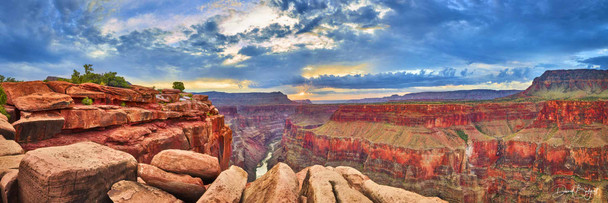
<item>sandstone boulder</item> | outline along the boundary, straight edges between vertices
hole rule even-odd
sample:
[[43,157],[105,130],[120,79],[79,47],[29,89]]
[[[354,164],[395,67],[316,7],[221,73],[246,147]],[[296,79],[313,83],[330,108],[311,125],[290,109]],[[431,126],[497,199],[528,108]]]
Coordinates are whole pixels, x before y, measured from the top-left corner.
[[152,111],[140,108],[123,108],[123,111],[125,111],[127,115],[129,123],[137,123],[149,121],[156,119],[155,117],[155,113]]
[[68,108],[73,102],[72,98],[65,94],[61,94],[53,92],[46,92],[44,93],[35,93],[19,97],[13,99],[14,104],[16,108],[22,111],[41,111],[61,109]]
[[128,181],[124,180],[118,182],[114,184],[108,194],[111,200],[115,203],[133,203],[138,202],[145,203],[143,202],[166,203],[180,203],[184,201],[179,200],[172,195],[166,192],[154,187],[143,184],[133,181]]
[[22,154],[25,152],[24,151],[20,145],[13,140],[0,140],[0,156],[15,155]]
[[427,197],[408,191],[398,188],[387,186],[377,184],[371,180],[365,175],[353,168],[349,167],[340,166],[333,169],[340,173],[348,182],[350,186],[359,191],[363,193],[373,201],[381,203],[402,202],[446,202],[436,197]]
[[139,162],[150,163],[153,157],[160,152],[167,149],[179,149],[188,150],[190,145],[181,128],[177,127],[168,127],[170,128],[159,129],[145,137],[141,143],[146,153]]
[[72,86],[67,88],[65,93],[74,98],[80,98],[80,99],[88,97],[89,98],[95,100],[104,99],[106,98],[106,94],[102,92],[92,91],[85,89],[79,86]]
[[102,109],[101,106],[77,106],[70,109],[61,110],[61,114],[65,121],[63,129],[88,129],[100,127],[106,127],[110,126],[128,124],[128,118],[126,112],[119,109]]
[[290,167],[283,163],[279,163],[272,168],[272,169],[252,183],[245,189],[242,202],[246,203],[253,202],[257,203],[276,202],[291,202],[296,203],[299,196],[298,181],[296,175]]
[[20,142],[30,142],[42,140],[51,138],[55,135],[61,132],[61,130],[66,120],[57,112],[44,112],[26,113],[22,112],[21,119],[12,124],[16,131],[15,141]]
[[0,178],[0,195],[3,203],[17,203],[18,201],[18,190],[16,182],[17,182],[18,170],[10,170],[10,171]]
[[347,181],[337,172],[332,169],[329,169],[318,165],[316,165],[309,168],[308,173],[303,183],[301,193],[307,197],[307,202],[313,202],[311,203],[322,202],[373,202],[366,197],[366,196],[354,189],[350,188]]
[[29,81],[27,82],[5,82],[0,84],[3,88],[7,96],[7,104],[15,105],[14,99],[25,96],[36,93],[48,93],[53,92],[44,82],[40,81]]
[[111,132],[107,135],[108,139],[108,141],[122,143],[134,143],[140,141],[142,141],[146,135],[150,134],[152,132],[149,128],[140,126],[133,127],[129,126],[125,126],[117,129]]
[[8,122],[8,118],[5,116],[1,114],[0,115],[0,137],[2,137],[8,139],[14,139],[15,137],[16,132],[14,127]]
[[188,175],[182,174],[176,174],[164,171],[154,166],[140,163],[138,167],[138,176],[142,178],[147,184],[161,189],[170,193],[181,199],[189,202],[193,202],[197,200],[205,192],[205,188],[203,183],[200,178],[195,178]]
[[236,166],[232,166],[227,170],[222,172],[218,177],[211,185],[206,192],[196,203],[220,202],[229,203],[236,203],[240,202],[242,194],[247,182],[247,173],[242,169]]
[[167,171],[172,172],[193,175],[191,176],[199,177],[206,181],[213,181],[218,176],[221,171],[218,159],[215,157],[205,154],[183,150],[163,150],[152,158],[151,164]]
[[363,189],[366,195],[371,198],[374,202],[383,203],[407,203],[411,202],[430,203],[435,203],[446,202],[437,197],[427,197],[408,191],[398,188],[388,186],[380,185],[376,183],[371,180],[366,180],[363,184]]
[[77,85],[72,83],[64,81],[50,81],[46,83],[47,86],[55,92],[63,94],[66,94],[66,91],[69,87]]
[[137,163],[134,157],[127,153],[112,149],[102,145],[91,142],[82,142],[66,146],[42,148],[27,152],[20,165],[18,178],[19,192],[19,196],[21,201],[26,203],[31,202],[98,202],[107,199],[107,193],[113,184],[121,180],[136,180]]

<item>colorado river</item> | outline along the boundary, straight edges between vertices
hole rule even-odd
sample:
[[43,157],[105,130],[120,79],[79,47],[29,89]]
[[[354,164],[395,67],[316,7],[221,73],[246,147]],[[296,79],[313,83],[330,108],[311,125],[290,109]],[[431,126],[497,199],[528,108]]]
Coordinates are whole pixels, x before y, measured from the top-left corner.
[[267,165],[268,167],[268,165],[267,161],[271,158],[276,146],[280,143],[281,139],[274,141],[269,145],[269,149],[266,157],[261,161],[261,166],[259,163],[256,171],[256,179],[259,178],[265,174],[268,170]]

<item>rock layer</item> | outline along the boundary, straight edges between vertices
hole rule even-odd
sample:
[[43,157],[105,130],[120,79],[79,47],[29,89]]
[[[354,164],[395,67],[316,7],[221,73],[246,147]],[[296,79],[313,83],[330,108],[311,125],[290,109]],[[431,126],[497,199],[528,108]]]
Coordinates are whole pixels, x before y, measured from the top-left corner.
[[[606,101],[542,101],[544,102],[457,104],[418,104],[350,105],[341,106],[324,125],[314,128],[299,125],[287,120],[281,147],[282,153],[277,153],[277,160],[285,162],[297,170],[316,164],[335,166],[351,166],[369,175],[371,179],[379,183],[399,187],[428,196],[436,196],[452,202],[490,202],[520,199],[527,201],[550,201],[552,197],[542,194],[552,194],[556,187],[565,184],[569,186],[577,185],[587,189],[597,189],[595,194],[607,190],[603,183],[608,175],[607,165],[603,164],[608,146],[608,141],[604,136],[608,131],[606,120]],[[593,196],[599,201],[606,201],[605,196]]]

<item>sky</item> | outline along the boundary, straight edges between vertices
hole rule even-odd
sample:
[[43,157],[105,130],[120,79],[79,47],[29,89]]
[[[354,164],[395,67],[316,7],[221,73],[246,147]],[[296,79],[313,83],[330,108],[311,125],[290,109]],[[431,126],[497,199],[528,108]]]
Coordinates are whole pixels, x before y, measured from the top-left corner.
[[547,69],[608,69],[608,1],[602,0],[512,0],[508,1],[490,0],[275,0],[249,1],[225,0],[198,1],[151,0],[4,0],[0,6],[0,74],[23,80],[42,80],[49,76],[69,77],[75,68],[82,72],[82,64],[93,64],[96,73],[117,72],[132,83],[169,89],[173,81],[184,81],[187,91],[262,92],[282,91],[291,99],[338,100],[385,96],[425,91],[443,91],[467,89],[524,89]]

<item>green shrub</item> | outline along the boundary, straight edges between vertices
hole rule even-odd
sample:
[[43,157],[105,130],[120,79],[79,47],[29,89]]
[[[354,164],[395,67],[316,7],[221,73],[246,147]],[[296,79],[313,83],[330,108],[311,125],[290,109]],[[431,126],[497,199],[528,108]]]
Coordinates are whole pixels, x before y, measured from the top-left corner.
[[194,94],[190,93],[189,92],[188,97],[192,98],[194,96],[192,95]]
[[0,83],[5,82],[22,82],[20,81],[19,81],[14,78],[10,77],[6,77],[2,75],[0,75]]
[[457,129],[459,130],[456,130],[457,135],[466,142],[468,142],[468,136],[463,130]]
[[8,118],[10,119],[10,116],[6,111],[4,107],[7,101],[7,96],[4,91],[1,85],[0,86],[0,113],[4,115]]
[[126,103],[124,102],[123,101],[120,105],[120,106],[125,107],[126,107]]
[[173,83],[173,89],[178,89],[183,92],[185,89],[184,83],[183,82],[179,82],[177,81]]
[[81,73],[74,69],[71,78],[67,81],[75,84],[88,83],[93,83],[115,87],[130,88],[129,83],[123,78],[125,77],[117,76],[117,72],[109,72],[101,74],[93,73],[94,69],[93,69],[91,64],[84,64],[85,74],[81,75]]
[[82,100],[82,104],[87,105],[91,105],[93,104],[93,100],[87,97]]

